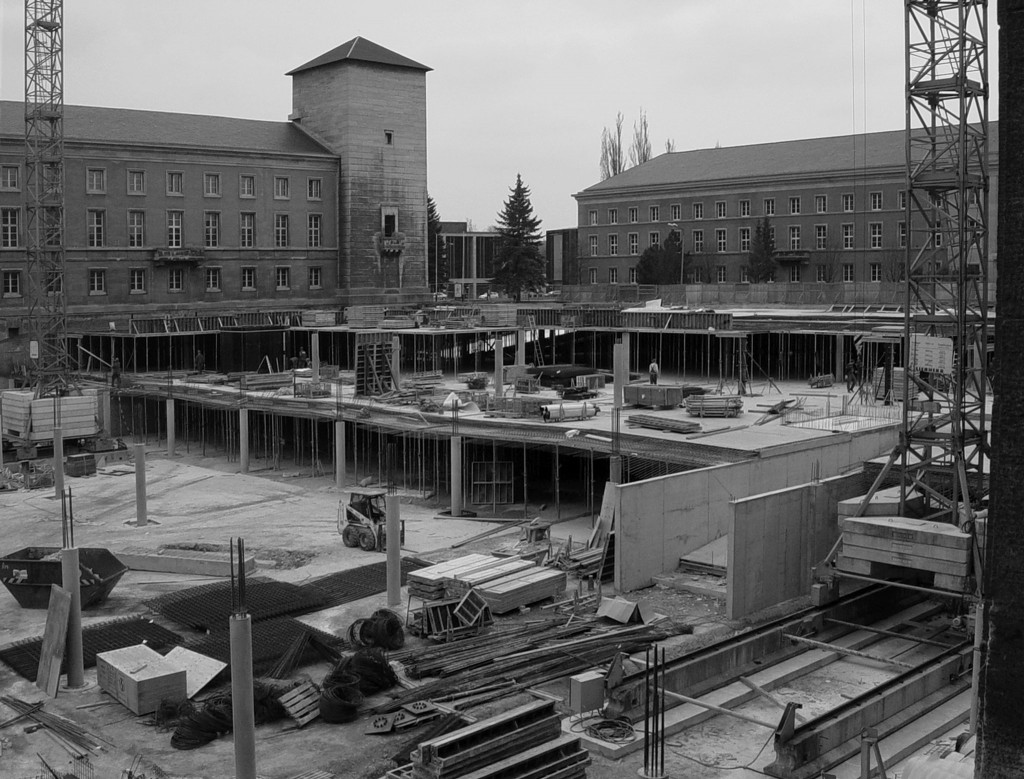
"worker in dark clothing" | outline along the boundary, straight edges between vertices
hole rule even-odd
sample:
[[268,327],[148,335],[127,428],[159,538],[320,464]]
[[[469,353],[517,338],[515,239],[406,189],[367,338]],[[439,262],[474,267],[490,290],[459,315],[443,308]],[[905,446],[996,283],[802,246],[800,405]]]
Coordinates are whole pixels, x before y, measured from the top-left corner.
[[204,372],[205,368],[205,358],[201,350],[197,350],[195,354],[194,361],[194,367],[196,372],[200,373]]
[[650,384],[654,385],[658,383],[658,379],[660,371],[657,363],[653,358],[649,366],[649,370]]
[[308,357],[306,351],[301,348],[298,357],[298,367],[301,369],[308,367]]
[[845,378],[848,392],[852,392],[855,388],[857,384],[858,365],[852,357],[845,366]]
[[112,360],[110,365],[111,371],[111,386],[114,387],[121,388],[121,377],[122,367],[119,358],[115,356]]

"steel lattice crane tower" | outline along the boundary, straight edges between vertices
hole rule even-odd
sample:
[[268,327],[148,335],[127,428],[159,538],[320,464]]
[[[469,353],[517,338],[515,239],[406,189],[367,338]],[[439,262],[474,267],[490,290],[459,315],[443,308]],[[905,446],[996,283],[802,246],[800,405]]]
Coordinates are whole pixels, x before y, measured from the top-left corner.
[[65,260],[64,219],[65,176],[64,165],[63,26],[63,0],[25,0],[25,58],[26,222],[27,239],[28,313],[31,337],[32,379],[36,397],[65,395],[69,388],[71,365],[67,347],[66,306],[64,291]]

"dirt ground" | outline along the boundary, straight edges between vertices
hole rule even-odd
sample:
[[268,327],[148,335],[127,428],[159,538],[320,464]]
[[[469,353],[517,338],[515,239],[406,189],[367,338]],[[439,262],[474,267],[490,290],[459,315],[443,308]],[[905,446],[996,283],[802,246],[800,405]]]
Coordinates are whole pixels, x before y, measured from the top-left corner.
[[[163,547],[224,549],[233,537],[244,537],[248,550],[255,550],[260,574],[291,582],[303,582],[317,576],[382,560],[384,555],[344,547],[335,524],[340,493],[329,479],[289,471],[266,471],[245,475],[224,459],[186,455],[169,459],[155,448],[147,452],[147,526],[135,526],[135,474],[130,464],[116,464],[90,477],[66,479],[72,491],[76,545],[118,549]],[[153,726],[150,717],[137,717],[99,690],[94,669],[87,669],[84,690],[61,689],[56,699],[46,701],[46,710],[65,715],[108,743],[105,751],[92,757],[93,777],[120,777],[138,755],[146,779],[219,779],[234,776],[233,740],[229,735],[194,751],[179,751],[170,746],[170,733]],[[257,771],[264,779],[284,779],[316,767],[346,778],[378,777],[394,764],[388,758],[408,741],[416,740],[416,729],[386,736],[365,735],[365,722],[334,726],[316,721],[297,733],[286,720],[257,728]],[[438,517],[440,505],[405,496],[402,501],[407,553],[434,561],[514,543],[520,531],[512,528],[459,548],[451,547],[496,526],[492,523]],[[60,502],[49,489],[0,492],[0,525],[3,531],[3,555],[26,546],[61,546]],[[673,655],[731,630],[724,622],[721,600],[655,587],[629,596],[676,621],[693,625],[695,635],[674,638],[668,651]],[[207,582],[213,578],[129,571],[105,603],[82,614],[85,625],[129,614],[153,615],[144,602],[160,594]],[[40,775],[40,756],[59,771],[72,772],[71,757],[42,730],[28,733],[23,720],[1,730],[0,776],[23,779]],[[0,645],[42,635],[46,612],[20,608],[5,590],[0,593]],[[386,594],[301,618],[309,624],[341,634],[353,620],[387,604]],[[643,760],[641,751],[618,763],[595,755],[588,775],[599,779],[635,775]],[[0,662],[0,691],[32,702],[45,700],[40,691]],[[589,515],[552,525],[553,541],[585,538],[591,528]],[[470,713],[480,718],[524,701],[508,699]],[[330,669],[324,664],[301,669],[316,682]],[[567,699],[567,684],[555,684],[548,690]],[[531,514],[554,520],[551,510],[530,509]],[[0,705],[0,722],[13,714]],[[164,623],[178,633],[189,634],[178,625]]]

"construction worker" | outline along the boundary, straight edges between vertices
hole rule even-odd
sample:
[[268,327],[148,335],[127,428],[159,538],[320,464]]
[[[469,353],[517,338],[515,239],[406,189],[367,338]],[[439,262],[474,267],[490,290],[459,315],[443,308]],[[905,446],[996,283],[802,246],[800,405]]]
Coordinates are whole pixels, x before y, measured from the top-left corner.
[[196,372],[200,373],[204,372],[205,368],[205,358],[201,350],[197,350],[195,354],[194,361],[194,367]]
[[658,364],[653,358],[649,366],[650,384],[655,385],[658,383],[658,378],[660,370]]
[[122,366],[119,358],[115,356],[112,359],[110,367],[111,369],[111,386],[114,387],[121,388],[121,378]]

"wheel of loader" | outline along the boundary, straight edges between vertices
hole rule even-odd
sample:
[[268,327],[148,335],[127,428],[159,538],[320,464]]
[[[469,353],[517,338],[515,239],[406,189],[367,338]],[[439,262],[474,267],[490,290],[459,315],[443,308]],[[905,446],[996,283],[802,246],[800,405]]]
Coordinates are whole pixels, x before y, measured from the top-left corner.
[[361,528],[353,525],[347,525],[343,528],[342,535],[343,544],[347,547],[354,548],[360,545]]
[[376,539],[372,531],[368,528],[362,527],[359,532],[359,546],[365,551],[374,551],[376,548]]

